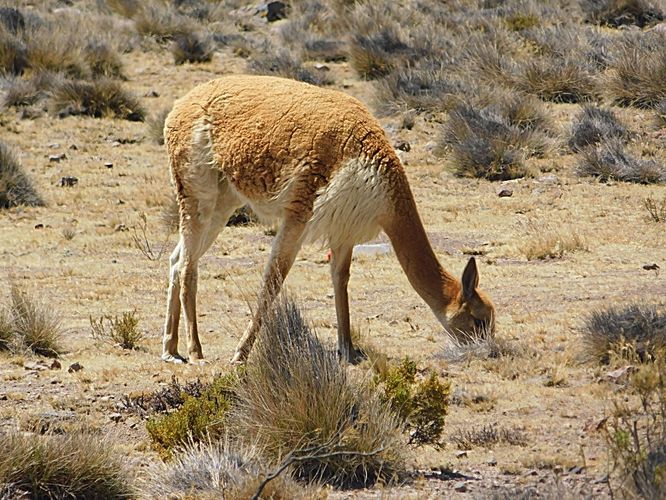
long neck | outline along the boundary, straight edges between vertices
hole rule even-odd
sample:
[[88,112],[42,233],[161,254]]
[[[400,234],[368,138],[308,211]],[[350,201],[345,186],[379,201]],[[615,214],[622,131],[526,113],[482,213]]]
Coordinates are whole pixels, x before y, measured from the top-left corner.
[[410,283],[415,290],[430,307],[442,323],[446,322],[444,315],[446,309],[457,297],[461,288],[459,281],[443,269],[433,251],[423,226],[411,193],[405,181],[400,198],[396,202],[392,216],[387,218],[382,225],[391,242],[397,257]]

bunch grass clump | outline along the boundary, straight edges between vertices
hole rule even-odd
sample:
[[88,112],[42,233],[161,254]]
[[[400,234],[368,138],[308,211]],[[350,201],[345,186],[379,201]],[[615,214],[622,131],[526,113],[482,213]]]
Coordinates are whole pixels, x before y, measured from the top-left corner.
[[662,222],[666,222],[666,197],[659,201],[651,197],[644,198],[644,204],[645,208],[648,213],[649,220],[658,223]]
[[129,411],[137,413],[143,416],[159,413],[167,413],[182,407],[188,397],[199,398],[209,386],[198,379],[193,381],[182,384],[174,376],[169,384],[165,387],[157,391],[150,393],[131,394],[124,397],[122,401],[124,407]]
[[433,371],[424,376],[417,372],[417,364],[406,356],[398,365],[390,365],[375,375],[374,382],[382,388],[384,393],[383,397],[400,417],[409,436],[409,443],[417,445],[432,445],[436,447],[442,446],[441,437],[444,429],[445,419],[448,410],[450,391],[450,383],[441,381]]
[[615,28],[632,25],[642,28],[646,26],[664,20],[664,13],[659,7],[660,2],[656,2],[648,0],[584,0],[580,3],[585,16],[586,21]]
[[19,206],[44,206],[45,204],[43,200],[34,187],[32,182],[24,170],[15,154],[4,142],[0,141],[0,209],[4,209]]
[[89,82],[81,80],[66,80],[62,82],[53,89],[50,104],[53,113],[61,117],[72,115],[85,115],[97,118],[110,117],[125,119],[131,121],[143,121],[145,117],[145,111],[137,97],[123,88],[117,81],[109,79],[100,79]]
[[325,85],[331,83],[330,78],[323,72],[308,69],[304,66],[300,57],[296,54],[286,49],[274,49],[270,44],[266,44],[262,50],[255,52],[248,62],[247,70],[253,74],[277,76],[296,80],[316,85]]
[[205,34],[194,32],[187,32],[175,36],[170,46],[170,51],[174,59],[175,65],[180,65],[187,62],[192,63],[201,63],[210,62],[212,59],[214,48],[213,40],[211,36]]
[[161,109],[154,114],[148,116],[146,122],[148,129],[148,135],[157,145],[164,145],[164,125],[167,117],[171,110],[170,106]]
[[546,227],[539,231],[532,231],[519,248],[528,261],[552,259],[558,259],[562,258],[567,254],[579,251],[588,251],[589,248],[586,239],[581,233],[574,229],[558,229],[550,227]]
[[586,63],[570,58],[547,56],[532,59],[522,65],[515,77],[515,85],[519,90],[533,94],[546,101],[561,103],[576,103],[589,101],[595,99],[599,93],[594,70]]
[[634,361],[649,361],[666,351],[666,313],[655,305],[636,301],[625,306],[610,306],[592,312],[585,318],[582,329],[585,355],[590,360],[605,364],[609,363],[616,358]]
[[[261,483],[267,472],[267,467],[259,450],[255,446],[237,444],[226,437],[215,442],[207,441],[189,444],[170,462],[157,464],[149,469],[148,476],[143,489],[147,496],[153,498],[189,499],[194,498],[212,499],[219,498],[251,498],[256,494]],[[259,498],[268,498],[278,500],[302,499],[313,498],[306,494],[307,490],[301,487],[287,475],[280,475],[265,485]]]
[[585,106],[576,117],[572,126],[571,136],[568,143],[573,152],[578,152],[588,146],[611,140],[627,141],[629,137],[628,129],[620,122],[614,112],[609,109],[590,106]]
[[464,429],[459,429],[451,438],[452,442],[461,450],[468,450],[479,447],[491,448],[498,444],[505,444],[517,446],[525,446],[527,442],[526,436],[522,430],[516,428],[500,427],[496,424],[485,425],[480,428]]
[[0,456],[0,491],[4,498],[127,498],[136,494],[131,479],[119,457],[114,455],[112,448],[96,436],[85,434],[60,435],[46,436],[5,433],[0,435],[0,442],[3,452]]
[[25,292],[17,285],[12,285],[10,293],[10,303],[0,322],[2,327],[1,337],[5,340],[1,341],[12,352],[18,354],[29,352],[48,357],[58,357],[63,351],[62,344],[63,330],[61,326],[61,319],[53,309],[43,303],[36,300]]
[[138,328],[139,320],[135,310],[123,312],[122,316],[103,315],[96,319],[90,316],[91,331],[93,339],[98,341],[110,343],[125,349],[131,350],[138,349],[140,344],[144,338],[144,333]]
[[298,479],[322,481],[338,487],[367,486],[380,480],[388,482],[403,471],[405,454],[398,417],[367,380],[355,380],[340,364],[334,351],[326,349],[305,323],[295,303],[286,297],[276,302],[264,319],[258,345],[248,363],[243,383],[239,387],[231,418],[234,433],[243,436],[252,436],[267,462],[287,466]]
[[201,441],[208,438],[213,439],[218,439],[224,434],[226,427],[226,415],[232,403],[238,383],[237,375],[229,374],[216,377],[210,384],[202,390],[198,396],[183,395],[184,402],[178,409],[170,413],[149,419],[146,424],[146,428],[153,447],[165,461],[172,458],[175,451],[189,443]]
[[514,356],[522,354],[520,348],[492,334],[490,330],[483,329],[471,334],[463,332],[457,332],[447,335],[447,340],[441,354],[442,358],[451,363],[466,363],[476,359],[494,359],[509,356]]
[[604,182],[614,180],[644,184],[661,183],[666,181],[666,168],[655,159],[638,159],[625,151],[623,142],[617,139],[604,142],[595,146],[591,146],[583,149],[580,160],[575,170],[578,175],[595,177]]

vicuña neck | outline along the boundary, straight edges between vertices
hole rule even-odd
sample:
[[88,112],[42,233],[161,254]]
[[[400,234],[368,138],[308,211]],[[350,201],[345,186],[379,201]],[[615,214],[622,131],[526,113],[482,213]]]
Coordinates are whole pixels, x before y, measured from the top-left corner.
[[447,322],[444,313],[448,305],[456,299],[461,289],[459,281],[443,269],[432,249],[408,186],[406,186],[408,195],[397,201],[394,214],[383,223],[383,228],[391,242],[399,262],[412,286],[428,305],[442,323]]

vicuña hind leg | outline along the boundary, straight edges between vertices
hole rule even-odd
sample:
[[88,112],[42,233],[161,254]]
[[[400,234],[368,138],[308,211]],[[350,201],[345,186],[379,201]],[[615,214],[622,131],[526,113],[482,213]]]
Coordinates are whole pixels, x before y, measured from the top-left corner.
[[265,271],[257,308],[251,322],[238,345],[231,361],[232,364],[241,364],[245,362],[261,326],[261,320],[271,306],[275,298],[280,291],[284,280],[291,268],[302,243],[305,224],[292,219],[285,219],[275,238],[270,257]]
[[181,221],[181,238],[171,257],[170,280],[166,321],[164,333],[162,359],[171,362],[182,363],[188,361],[178,354],[178,328],[181,305],[182,304],[187,327],[188,351],[190,358],[195,360],[203,358],[196,319],[196,300],[198,265],[198,259],[207,251],[226,224],[233,211],[240,206],[239,200],[225,182],[221,182],[216,202],[214,208],[198,202],[198,216],[186,217]]
[[331,267],[331,275],[334,291],[337,321],[338,339],[338,354],[343,361],[354,364],[360,362],[363,358],[362,353],[354,348],[351,336],[351,330],[348,295],[348,283],[350,275],[350,267],[352,258],[353,244],[332,249]]

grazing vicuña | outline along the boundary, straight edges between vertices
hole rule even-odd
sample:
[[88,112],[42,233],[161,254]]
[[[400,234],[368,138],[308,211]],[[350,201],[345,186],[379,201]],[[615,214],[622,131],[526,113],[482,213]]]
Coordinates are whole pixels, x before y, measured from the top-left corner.
[[303,242],[324,240],[332,250],[331,268],[338,324],[338,349],[342,359],[352,362],[359,358],[351,339],[347,288],[353,245],[372,239],[382,230],[388,235],[399,261],[410,282],[447,330],[467,332],[494,326],[494,308],[490,300],[478,290],[478,273],[475,260],[470,258],[460,281],[444,270],[434,254],[422,224],[403,167],[379,124],[360,102],[347,94],[273,76],[227,76],[201,85],[176,102],[165,123],[164,135],[180,213],[180,241],[171,256],[170,280],[163,346],[163,360],[183,363],[177,349],[181,302],[187,324],[189,357],[194,360],[203,358],[196,320],[197,261],[214,241],[234,210],[248,203],[260,218],[279,222],[254,316],[231,361],[242,362],[247,358],[263,317],[281,287]]

